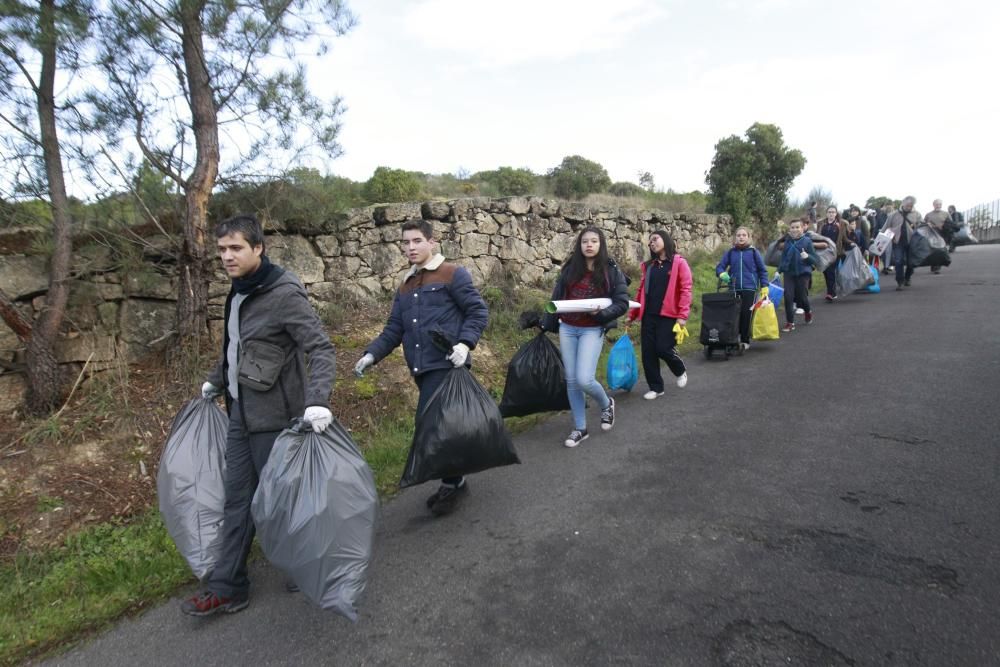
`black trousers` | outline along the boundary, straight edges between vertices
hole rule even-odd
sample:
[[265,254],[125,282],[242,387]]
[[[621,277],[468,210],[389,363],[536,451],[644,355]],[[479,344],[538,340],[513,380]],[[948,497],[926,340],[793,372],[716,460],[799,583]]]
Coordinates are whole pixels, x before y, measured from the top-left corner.
[[[445,368],[432,370],[414,377],[419,393],[415,419],[419,420],[424,409],[431,397],[452,369]],[[441,482],[447,484],[457,485],[463,480],[463,476],[443,478]]]
[[756,297],[756,291],[746,290],[738,290],[737,294],[740,300],[740,308],[739,331],[740,341],[747,344],[751,338],[750,333],[752,317],[752,313],[751,309]]
[[797,303],[807,313],[811,312],[811,308],[808,297],[808,285],[811,275],[805,274],[795,276],[786,273],[784,276],[784,299],[786,315],[786,322],[794,323],[795,307]]
[[823,273],[826,285],[826,294],[832,296],[836,296],[836,282],[837,262],[833,262],[830,266],[825,269]]
[[664,360],[672,373],[679,378],[687,369],[676,351],[676,338],[672,328],[676,322],[675,318],[663,317],[647,313],[643,317],[641,323],[641,352],[644,375],[650,390],[660,392],[664,391],[664,382],[660,371],[659,360]]
[[220,533],[222,541],[219,558],[208,578],[207,589],[222,597],[245,598],[249,595],[250,582],[247,575],[247,560],[255,533],[255,527],[251,514],[251,503],[259,482],[259,476],[269,457],[276,439],[280,431],[250,433],[246,430],[239,401],[233,401],[230,407],[226,455],[224,519]]

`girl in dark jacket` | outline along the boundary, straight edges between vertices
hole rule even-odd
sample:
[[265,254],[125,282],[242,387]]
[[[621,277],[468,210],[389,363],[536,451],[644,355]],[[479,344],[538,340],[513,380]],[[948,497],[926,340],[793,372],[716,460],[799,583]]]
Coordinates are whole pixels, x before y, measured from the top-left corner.
[[[831,240],[836,246],[838,259],[842,257],[843,240],[845,235],[845,225],[835,206],[828,206],[826,213],[826,221],[820,229],[820,234]],[[837,262],[832,262],[823,272],[826,284],[825,300],[830,303],[837,298],[836,291],[836,276]]]
[[567,313],[547,315],[541,324],[544,330],[553,331],[558,329],[560,338],[560,351],[565,369],[568,397],[574,422],[574,429],[564,442],[566,447],[575,447],[588,437],[585,395],[591,397],[601,409],[601,429],[610,431],[615,421],[615,403],[595,377],[606,329],[614,326],[616,320],[628,311],[628,292],[625,276],[609,258],[604,231],[589,225],[581,231],[553,289],[552,300],[569,300],[610,298],[612,302],[607,308],[581,313]]
[[660,359],[664,360],[676,378],[677,387],[686,387],[688,379],[685,365],[676,352],[676,336],[673,330],[675,323],[685,327],[689,315],[692,297],[692,272],[685,259],[676,252],[673,240],[666,231],[658,230],[649,235],[650,260],[642,264],[642,275],[636,298],[641,307],[630,312],[629,323],[637,319],[641,320],[641,344],[643,369],[649,389],[644,395],[645,400],[653,400],[664,393],[664,384],[659,365]]
[[724,255],[716,267],[716,274],[722,282],[728,285],[740,298],[740,317],[739,330],[741,345],[745,351],[749,347],[752,307],[758,290],[767,287],[767,271],[762,255],[750,244],[750,231],[745,227],[741,227],[736,230],[734,244]]

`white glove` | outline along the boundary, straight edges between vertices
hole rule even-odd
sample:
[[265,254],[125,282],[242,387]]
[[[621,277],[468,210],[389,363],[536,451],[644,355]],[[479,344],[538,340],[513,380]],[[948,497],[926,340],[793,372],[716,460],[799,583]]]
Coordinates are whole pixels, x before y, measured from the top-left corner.
[[314,432],[319,434],[323,431],[331,424],[333,416],[331,412],[328,408],[321,406],[311,406],[306,408],[302,419],[310,423]]
[[374,359],[373,355],[369,353],[365,353],[356,364],[354,368],[354,374],[358,377],[362,377],[367,368],[374,364]]
[[463,343],[457,343],[452,349],[452,353],[447,358],[456,368],[464,365],[468,357],[469,351],[469,347]]
[[220,388],[216,386],[209,382],[205,382],[201,388],[201,394],[203,398],[208,399],[213,399],[221,394]]

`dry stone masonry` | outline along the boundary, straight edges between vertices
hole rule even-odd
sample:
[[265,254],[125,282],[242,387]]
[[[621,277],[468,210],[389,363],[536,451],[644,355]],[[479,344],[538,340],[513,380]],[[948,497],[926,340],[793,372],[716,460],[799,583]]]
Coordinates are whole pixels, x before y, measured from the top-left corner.
[[[347,297],[367,301],[392,292],[408,267],[399,246],[401,222],[422,218],[433,223],[444,256],[468,268],[478,285],[500,275],[511,276],[525,284],[551,284],[582,226],[594,225],[605,231],[612,256],[630,266],[646,257],[646,240],[650,231],[663,228],[671,232],[681,252],[714,251],[730,240],[731,220],[726,216],[603,207],[536,197],[480,198],[404,203],[355,208],[333,219],[321,221],[265,221],[266,251],[273,261],[297,273],[318,305]],[[165,238],[154,238],[144,253],[143,264],[126,271],[104,245],[77,254],[65,335],[57,351],[62,362],[80,364],[89,358],[96,369],[123,359],[134,361],[153,348],[173,329],[176,285]],[[24,254],[1,254],[13,244],[6,244],[0,231],[0,286],[30,318],[42,306],[48,283],[44,259]],[[17,364],[23,353],[16,336],[0,321],[0,412],[15,408],[24,386],[19,374],[5,370]],[[229,282],[220,270],[210,286],[210,315],[220,327]],[[24,235],[24,229],[6,233]]]

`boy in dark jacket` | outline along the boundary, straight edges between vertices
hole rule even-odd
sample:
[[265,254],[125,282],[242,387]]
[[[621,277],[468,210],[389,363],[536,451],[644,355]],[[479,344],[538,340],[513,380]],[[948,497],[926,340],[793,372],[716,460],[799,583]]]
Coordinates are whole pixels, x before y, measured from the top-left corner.
[[[382,332],[368,347],[354,369],[358,376],[402,344],[407,365],[418,387],[419,395],[416,413],[417,419],[430,398],[452,368],[471,365],[470,350],[475,347],[487,324],[488,310],[467,269],[445,261],[445,257],[436,253],[432,224],[423,220],[409,220],[402,225],[403,248],[411,267],[396,293],[389,318]],[[464,476],[443,479],[437,491],[426,500],[427,506],[436,517],[448,514],[454,509],[459,499],[469,491]],[[454,341],[451,351],[444,352],[435,344],[434,337]]]
[[734,245],[724,255],[716,267],[716,274],[722,282],[728,285],[740,298],[740,315],[739,332],[741,345],[745,351],[749,347],[752,307],[759,289],[766,295],[767,285],[767,270],[762,256],[750,243],[750,231],[745,227],[741,227],[736,230]]
[[803,221],[794,219],[789,225],[789,232],[783,240],[784,248],[778,270],[783,274],[786,319],[785,332],[792,332],[795,328],[794,319],[796,302],[803,308],[805,323],[809,324],[814,320],[808,297],[808,283],[812,268],[819,261],[809,236],[803,236]]
[[250,506],[263,468],[279,433],[299,416],[311,424],[314,431],[321,432],[333,421],[329,405],[335,370],[334,349],[297,276],[270,262],[264,252],[264,237],[261,225],[254,216],[237,216],[221,223],[216,229],[219,257],[233,284],[225,305],[225,330],[221,358],[202,387],[202,395],[208,399],[224,392],[229,421],[226,449],[225,500],[219,557],[207,579],[206,590],[183,602],[182,611],[188,615],[205,616],[221,612],[234,613],[247,607],[250,583],[247,574],[247,559],[255,532]]

